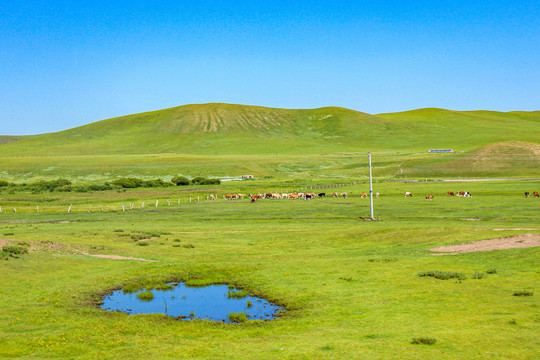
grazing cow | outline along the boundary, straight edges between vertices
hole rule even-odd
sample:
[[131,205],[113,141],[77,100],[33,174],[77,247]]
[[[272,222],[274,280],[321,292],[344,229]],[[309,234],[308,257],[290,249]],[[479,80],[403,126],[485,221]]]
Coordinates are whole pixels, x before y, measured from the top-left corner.
[[432,201],[434,198],[434,196],[432,195],[426,195],[425,197],[425,201],[426,200]]
[[464,191],[457,191],[456,194],[456,196],[462,197],[465,196],[466,192]]
[[366,192],[362,192],[364,193],[361,193],[361,198],[362,198],[366,197],[367,199],[368,194]]
[[525,197],[527,197],[527,199],[530,195],[531,194],[527,191],[525,192],[524,193]]
[[539,192],[535,191],[533,193],[534,198],[535,197],[539,197],[540,199],[540,195]]
[[472,197],[472,194],[469,192],[465,192],[463,196],[466,197]]
[[379,193],[378,192],[375,194],[377,199],[378,197],[379,199]]
[[236,194],[236,198],[243,199],[245,195],[246,194]]
[[271,199],[272,197],[272,193],[266,193],[264,197],[264,198]]
[[449,191],[446,193],[450,196],[455,196],[454,192],[450,191]]
[[215,200],[216,199],[214,195],[212,194],[210,194],[209,197],[210,200]]
[[234,195],[232,194],[227,194],[225,197],[226,200],[230,200],[234,199]]
[[289,195],[289,199],[298,199],[299,195],[300,194],[294,193],[290,194]]
[[304,193],[303,196],[304,200],[311,200],[313,198],[312,194],[308,193]]
[[327,195],[324,193],[320,193],[316,196],[320,197],[324,197]]
[[255,195],[249,194],[249,196],[251,200],[252,203],[256,202],[260,197],[260,195]]
[[403,196],[408,197],[412,197],[412,193],[408,192],[405,192],[405,195]]
[[332,196],[334,197],[338,197],[340,195],[336,192],[334,192]]
[[341,193],[340,196],[344,197],[342,198],[347,198],[347,193],[345,192],[343,193]]

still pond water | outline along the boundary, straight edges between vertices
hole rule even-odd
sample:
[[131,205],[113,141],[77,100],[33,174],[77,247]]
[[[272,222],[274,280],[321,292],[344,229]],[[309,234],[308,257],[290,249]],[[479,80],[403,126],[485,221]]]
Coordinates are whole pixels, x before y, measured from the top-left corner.
[[283,307],[271,303],[265,299],[252,296],[247,296],[240,298],[230,297],[229,293],[236,293],[238,289],[231,289],[226,285],[212,285],[204,287],[188,287],[183,283],[179,283],[170,290],[150,290],[155,297],[150,301],[143,301],[136,296],[145,289],[132,293],[124,293],[121,289],[106,295],[100,308],[110,311],[120,311],[129,314],[142,314],[159,313],[174,317],[179,317],[189,320],[194,318],[225,322],[230,323],[228,317],[230,313],[246,313],[248,320],[269,320],[274,318],[279,311],[285,311]]

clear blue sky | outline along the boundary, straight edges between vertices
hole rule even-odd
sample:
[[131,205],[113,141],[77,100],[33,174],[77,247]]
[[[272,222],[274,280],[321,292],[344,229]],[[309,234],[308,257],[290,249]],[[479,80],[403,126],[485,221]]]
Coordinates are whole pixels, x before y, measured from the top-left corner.
[[340,106],[370,113],[393,112],[425,107],[439,107],[457,110],[484,109],[503,111],[540,109],[540,2],[536,1],[269,1],[160,1],[39,1],[1,0],[0,5],[0,134],[31,134],[61,130],[107,118],[193,103],[220,102],[290,108],[313,108],[325,106]]

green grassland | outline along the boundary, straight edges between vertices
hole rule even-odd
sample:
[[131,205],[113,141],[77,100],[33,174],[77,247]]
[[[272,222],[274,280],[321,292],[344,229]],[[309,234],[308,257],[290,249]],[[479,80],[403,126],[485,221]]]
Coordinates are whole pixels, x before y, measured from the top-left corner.
[[[538,291],[540,284],[538,266],[539,248],[512,249],[447,256],[432,256],[428,249],[437,246],[526,233],[540,234],[540,200],[523,196],[523,191],[539,190],[540,181],[511,182],[433,183],[377,183],[374,190],[382,195],[375,200],[375,214],[382,221],[362,221],[369,213],[369,200],[358,197],[368,186],[364,184],[337,189],[349,192],[349,198],[304,200],[206,201],[205,193],[245,191],[248,185],[235,189],[231,183],[224,189],[141,189],[83,194],[12,194],[0,200],[21,208],[16,214],[4,204],[0,220],[0,238],[13,243],[29,243],[31,252],[0,263],[0,358],[144,358],[325,359],[535,359],[540,349],[538,334],[540,327]],[[130,315],[104,312],[95,306],[101,294],[135,280],[154,278],[235,284],[286,307],[288,311],[275,321],[223,324],[206,321],[179,321],[159,315]],[[463,272],[468,278],[461,281],[418,277],[421,271]],[[130,256],[157,261],[147,262],[93,258],[82,253]],[[473,193],[472,199],[445,196],[447,190],[466,190]],[[131,234],[148,234],[148,246],[138,246]],[[435,345],[413,345],[412,338],[436,338]],[[135,202],[135,210],[121,212],[120,203]],[[532,291],[534,296],[516,297],[514,291]],[[436,195],[433,202],[424,201],[424,194]],[[201,202],[187,202],[188,196],[201,198]],[[472,279],[476,271],[486,275],[481,279]],[[403,191],[413,192],[413,198],[403,198]],[[103,212],[96,207],[99,202],[106,204]],[[174,247],[173,244],[189,244],[194,247]],[[43,206],[39,214],[34,210],[37,203]],[[144,200],[148,205],[143,209],[137,208]],[[496,274],[485,274],[488,269],[496,269]],[[68,205],[73,204],[70,215],[65,211]]]
[[[30,252],[12,255],[0,250],[0,358],[57,359],[136,359],[536,359],[540,352],[539,247],[435,256],[428,249],[439,246],[527,233],[540,234],[540,199],[523,195],[524,191],[540,191],[540,112],[451,111],[440,109],[424,109],[400,113],[371,115],[340,108],[291,110],[222,104],[186,106],[110,119],[56,133],[22,137],[8,144],[8,137],[0,137],[0,180],[21,184],[67,177],[74,185],[97,184],[128,176],[169,181],[175,175],[231,178],[246,174],[256,175],[254,181],[224,181],[219,185],[125,189],[79,192],[30,192],[21,187],[0,186],[0,246],[21,246]],[[288,311],[274,321],[227,324],[200,320],[182,321],[159,315],[129,315],[101,310],[96,306],[103,294],[134,282],[158,280],[232,284],[284,306]],[[294,200],[227,201],[222,198],[229,193],[269,192],[348,192],[349,197]],[[369,200],[359,196],[368,189],[367,151],[373,154],[374,191],[381,195],[374,200],[376,221],[364,221],[369,215]],[[417,275],[427,271],[464,273],[467,280],[442,280]],[[516,181],[444,182],[440,179],[479,178],[511,178]],[[114,255],[147,259],[153,262],[97,258],[89,255]],[[449,197],[446,191],[471,191],[473,198]],[[412,344],[413,338],[437,339],[434,345]],[[429,154],[431,148],[453,148],[455,153]],[[532,292],[533,296],[512,296],[516,292]],[[434,201],[425,201],[424,195],[435,195]],[[412,198],[403,197],[405,190],[414,193]],[[217,201],[206,200],[210,194],[217,195]]]

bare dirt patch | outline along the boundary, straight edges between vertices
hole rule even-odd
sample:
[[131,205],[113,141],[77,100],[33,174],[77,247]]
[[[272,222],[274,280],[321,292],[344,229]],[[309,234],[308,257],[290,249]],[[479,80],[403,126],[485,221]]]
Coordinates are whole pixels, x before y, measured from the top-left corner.
[[109,259],[118,260],[125,260],[140,261],[149,262],[153,262],[156,260],[151,260],[140,258],[131,257],[127,257],[115,255],[94,254],[91,254],[83,253],[83,255],[91,256],[92,257]]
[[9,240],[5,239],[0,239],[0,248],[4,246],[5,245],[9,244]]
[[540,246],[540,234],[521,234],[519,235],[483,240],[470,243],[466,243],[457,245],[445,246],[429,249],[431,251],[436,253],[435,255],[453,255],[463,253],[486,251],[510,249],[513,248],[523,248]]

